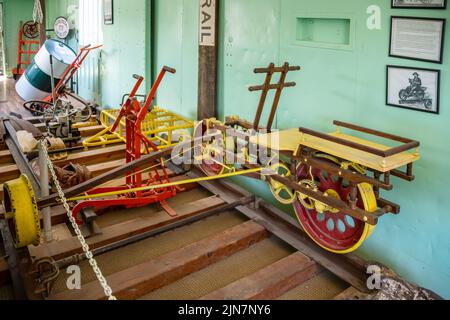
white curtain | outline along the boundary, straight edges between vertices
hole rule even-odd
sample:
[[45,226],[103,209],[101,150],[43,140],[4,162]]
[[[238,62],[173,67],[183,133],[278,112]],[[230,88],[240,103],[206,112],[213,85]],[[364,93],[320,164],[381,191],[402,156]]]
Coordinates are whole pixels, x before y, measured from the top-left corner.
[[79,13],[79,38],[80,46],[85,46],[89,44],[94,45],[102,44],[103,40],[102,23],[102,0],[80,0],[79,5],[80,6]]
[[[103,28],[102,0],[79,0],[79,44],[80,48],[88,45],[95,46],[103,44]],[[99,70],[101,55],[99,49],[91,52],[79,72],[79,93],[84,99],[100,101],[100,70]]]

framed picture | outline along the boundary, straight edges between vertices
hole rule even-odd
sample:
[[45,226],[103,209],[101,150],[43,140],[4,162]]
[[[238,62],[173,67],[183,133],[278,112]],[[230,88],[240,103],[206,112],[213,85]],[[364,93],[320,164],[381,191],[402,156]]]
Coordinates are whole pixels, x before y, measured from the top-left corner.
[[386,105],[402,108],[437,114],[439,114],[440,94],[440,70],[426,69],[397,66],[387,66],[387,80]]
[[114,15],[113,0],[103,0],[104,21],[104,24],[107,25],[112,25],[114,22]]
[[393,8],[406,8],[427,9],[446,9],[447,4],[447,0],[390,0],[392,1],[391,6]]
[[397,17],[393,16],[391,20],[390,56],[408,59],[439,63],[443,63],[444,40],[446,20],[444,19],[423,18],[403,17]]

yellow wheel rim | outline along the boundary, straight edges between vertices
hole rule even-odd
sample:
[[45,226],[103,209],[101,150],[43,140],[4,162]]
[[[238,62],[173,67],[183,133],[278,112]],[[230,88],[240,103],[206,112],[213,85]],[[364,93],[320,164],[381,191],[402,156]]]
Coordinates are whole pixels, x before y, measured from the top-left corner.
[[[269,178],[269,183],[270,189],[272,193],[276,200],[283,204],[288,205],[292,204],[296,198],[296,193],[291,190],[281,183]],[[280,175],[284,177],[291,177],[291,171],[286,165],[278,163],[279,164],[272,165],[270,169]]]
[[[353,252],[356,250],[371,236],[375,229],[375,226],[365,223],[364,229],[361,237],[359,241],[355,245],[350,248],[346,250],[333,250],[325,246],[320,243],[313,237],[308,232],[300,219],[298,219],[303,229],[314,242],[318,245],[324,249],[333,253],[340,254],[348,254]],[[369,212],[373,212],[377,210],[377,203],[376,198],[371,185],[366,183],[358,184],[358,188],[360,191],[360,195],[364,205],[364,209]]]
[[[371,235],[376,227],[366,223],[363,223],[361,235],[356,243],[350,247],[342,250],[336,250],[327,246],[323,244],[310,233],[307,226],[303,223],[298,214],[296,216],[303,229],[314,242],[321,247],[326,250],[338,254],[347,254],[353,252],[359,248]],[[358,185],[359,197],[361,201],[363,207],[365,211],[370,212],[375,212],[378,208],[378,206],[375,194],[371,185],[367,183],[362,183]],[[339,160],[331,156],[325,155],[318,155],[318,157],[331,161],[337,164],[340,164]],[[294,204],[294,210],[297,206],[299,202],[302,207],[302,198],[298,198],[298,203]],[[327,191],[329,195],[333,196],[331,189]],[[299,171],[301,164],[297,167],[297,172]],[[306,177],[309,174],[305,173]],[[305,207],[307,209],[311,209],[306,207]],[[310,173],[312,175],[311,170]]]
[[4,184],[4,188],[6,217],[10,231],[13,237],[14,243],[16,248],[21,248],[32,244],[36,246],[40,244],[41,234],[40,216],[35,196],[30,182],[27,176],[23,175],[17,179]]

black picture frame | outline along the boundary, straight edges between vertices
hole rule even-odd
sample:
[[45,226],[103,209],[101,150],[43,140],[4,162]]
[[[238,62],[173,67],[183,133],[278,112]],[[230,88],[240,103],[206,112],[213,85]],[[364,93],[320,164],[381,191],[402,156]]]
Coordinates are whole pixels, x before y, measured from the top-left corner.
[[[404,109],[440,115],[440,90],[441,74],[441,70],[437,69],[433,69],[412,67],[405,66],[391,65],[387,65],[386,72],[386,105],[389,106]],[[436,97],[435,109],[428,109],[425,105],[427,99],[425,97],[420,104],[424,103],[423,104],[423,108],[419,108],[412,106],[408,106],[407,103],[400,103],[396,104],[390,102],[390,69],[410,70],[417,72],[421,72],[436,73]],[[398,97],[400,100],[400,92]]]
[[[389,55],[390,57],[399,58],[417,61],[430,62],[439,64],[443,64],[444,54],[445,40],[446,22],[447,22],[445,18],[434,18],[422,17],[400,16],[391,16],[390,32]],[[442,30],[440,48],[440,56],[438,60],[421,59],[416,57],[397,55],[392,53],[393,41],[393,31],[394,33],[393,26],[395,19],[412,20],[435,21],[442,22]]]
[[114,23],[114,0],[103,0],[103,6],[104,24],[107,25],[113,25]]
[[425,5],[427,4],[423,4],[423,6],[417,5],[407,5],[401,6],[403,5],[397,5],[397,6],[394,4],[395,0],[391,0],[391,8],[394,9],[428,9],[439,10],[443,10],[447,9],[447,0],[443,0],[443,2],[444,2],[442,7],[430,6]]

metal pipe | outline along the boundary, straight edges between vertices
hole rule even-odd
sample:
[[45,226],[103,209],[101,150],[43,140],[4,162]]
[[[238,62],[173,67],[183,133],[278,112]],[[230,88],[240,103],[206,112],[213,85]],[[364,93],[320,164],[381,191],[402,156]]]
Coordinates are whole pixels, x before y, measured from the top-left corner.
[[[47,165],[47,160],[44,154],[44,152],[41,144],[39,144],[39,158],[40,176],[41,196],[45,197],[50,194],[49,185],[49,169]],[[51,216],[51,207],[46,207],[41,210],[43,221],[43,238],[46,243],[53,241],[52,225]]]
[[53,105],[55,108],[56,104],[56,96],[55,89],[54,76],[53,61],[53,57],[54,56],[50,55],[50,62],[51,80],[51,85],[52,95]]

